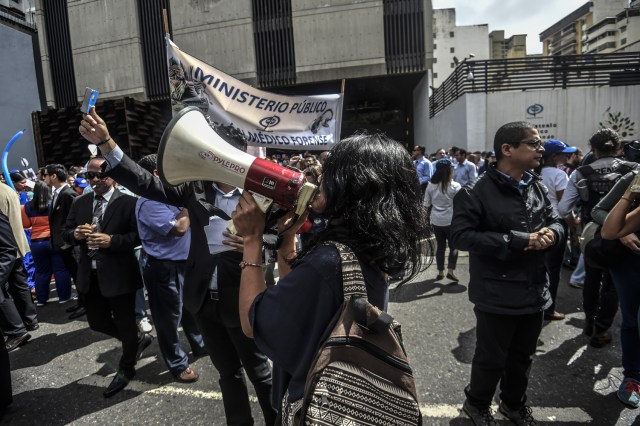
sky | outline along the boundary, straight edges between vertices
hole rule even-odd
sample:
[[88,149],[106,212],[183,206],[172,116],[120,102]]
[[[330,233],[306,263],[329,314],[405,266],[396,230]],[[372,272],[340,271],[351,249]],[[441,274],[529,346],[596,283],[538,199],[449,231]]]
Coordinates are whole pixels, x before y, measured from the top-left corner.
[[542,44],[539,40],[539,33],[552,25],[587,2],[586,0],[451,0],[432,0],[433,9],[456,8],[456,25],[489,24],[489,32],[496,30],[505,30],[505,37],[509,37],[515,34],[527,34],[527,54],[542,53]]

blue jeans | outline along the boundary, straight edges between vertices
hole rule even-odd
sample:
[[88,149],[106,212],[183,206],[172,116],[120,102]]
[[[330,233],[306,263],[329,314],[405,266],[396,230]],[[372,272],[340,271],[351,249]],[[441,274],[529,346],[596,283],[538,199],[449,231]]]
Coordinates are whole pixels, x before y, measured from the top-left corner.
[[143,269],[143,276],[149,300],[149,305],[156,329],[159,347],[168,369],[174,376],[178,376],[189,367],[188,356],[180,346],[179,341],[178,326],[181,324],[194,354],[205,352],[203,340],[194,318],[183,306],[183,294],[185,262],[166,260],[161,260],[148,256],[146,264]]
[[60,301],[68,300],[71,296],[71,277],[69,272],[66,268],[61,256],[58,252],[53,251],[49,240],[32,241],[31,246],[31,250],[35,265],[35,280],[36,298],[39,303],[46,303],[49,298],[51,275],[55,275],[55,283],[58,295]]
[[621,262],[609,270],[618,295],[620,310],[622,316],[621,331],[622,364],[624,376],[640,381],[640,340],[638,318],[640,307],[640,270],[635,262],[639,259],[636,255],[631,255],[635,260]]
[[584,254],[580,253],[577,265],[570,278],[570,283],[584,284],[585,278],[586,272],[585,274]]

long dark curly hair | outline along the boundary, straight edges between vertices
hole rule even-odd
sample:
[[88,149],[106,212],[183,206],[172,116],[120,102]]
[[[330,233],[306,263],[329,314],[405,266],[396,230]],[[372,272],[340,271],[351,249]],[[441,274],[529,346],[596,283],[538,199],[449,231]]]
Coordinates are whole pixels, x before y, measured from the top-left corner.
[[422,254],[429,231],[426,211],[421,201],[419,181],[414,166],[406,149],[397,142],[382,134],[360,133],[345,139],[335,145],[324,164],[321,187],[326,197],[326,209],[323,215],[330,219],[342,218],[342,223],[330,226],[318,235],[313,246],[329,240],[339,241],[351,247],[362,262],[372,264],[387,274],[393,275],[403,270],[410,264],[410,272],[406,280],[412,279],[422,268]]

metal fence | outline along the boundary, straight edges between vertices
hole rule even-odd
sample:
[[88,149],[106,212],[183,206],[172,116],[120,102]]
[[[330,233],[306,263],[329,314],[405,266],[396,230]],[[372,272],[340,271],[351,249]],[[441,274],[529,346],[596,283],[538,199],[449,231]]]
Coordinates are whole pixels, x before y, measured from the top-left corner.
[[640,84],[640,52],[623,53],[553,56],[491,60],[482,60],[472,61],[466,59],[458,63],[452,74],[437,88],[433,90],[429,101],[430,119],[466,93],[487,93],[500,91],[531,90],[550,89],[587,86],[620,86]]

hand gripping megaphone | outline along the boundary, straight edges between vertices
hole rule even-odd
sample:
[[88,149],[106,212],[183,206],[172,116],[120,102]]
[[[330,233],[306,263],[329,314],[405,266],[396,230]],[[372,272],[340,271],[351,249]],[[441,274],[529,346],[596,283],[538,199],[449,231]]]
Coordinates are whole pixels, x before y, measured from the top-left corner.
[[306,181],[304,174],[296,170],[280,166],[270,161],[252,156],[232,146],[213,130],[204,116],[197,107],[183,108],[170,122],[163,133],[158,150],[158,171],[161,181],[167,185],[174,186],[187,182],[200,180],[221,182],[250,191],[264,212],[273,203],[286,210],[294,210],[298,216],[306,210],[316,193],[318,187]]

